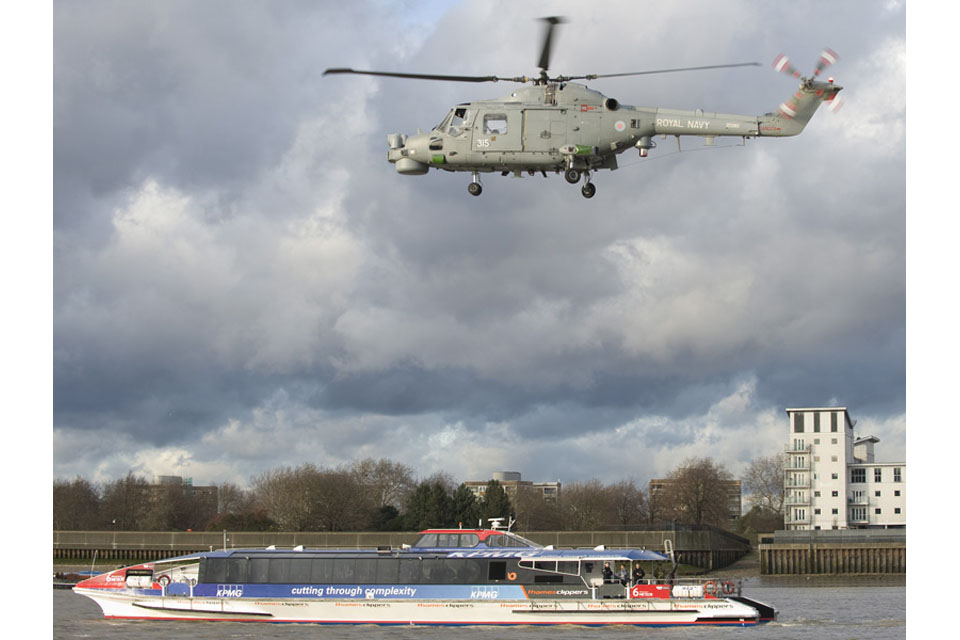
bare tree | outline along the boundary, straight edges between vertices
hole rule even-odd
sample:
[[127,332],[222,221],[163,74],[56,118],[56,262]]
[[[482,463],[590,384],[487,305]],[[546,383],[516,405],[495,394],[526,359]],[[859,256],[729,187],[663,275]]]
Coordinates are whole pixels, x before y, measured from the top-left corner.
[[55,480],[53,486],[53,530],[87,530],[100,528],[100,496],[97,487],[78,475],[73,481]]
[[689,458],[670,474],[664,485],[660,505],[672,519],[688,524],[709,524],[717,526],[728,527],[730,523],[729,498],[731,475],[727,470],[709,458]]
[[406,465],[383,458],[376,460],[372,458],[367,458],[353,463],[350,468],[350,472],[363,491],[367,494],[376,509],[388,506],[399,508],[403,506],[416,485],[413,470]]
[[319,472],[313,464],[305,464],[296,469],[285,467],[268,470],[255,477],[252,482],[256,503],[281,530],[292,531],[310,530],[312,526],[313,506],[310,491],[311,478]]
[[562,497],[561,509],[563,516],[564,528],[568,530],[586,530],[597,529],[606,524],[614,523],[616,510],[612,502],[610,493],[607,489],[597,478],[584,482],[576,482],[564,486]]
[[545,501],[540,491],[528,486],[520,486],[517,490],[513,500],[516,513],[516,529],[523,531],[535,531],[558,530],[563,528],[563,519],[558,501]]
[[144,530],[149,509],[150,491],[150,486],[146,480],[129,472],[126,477],[105,484],[101,506],[101,513],[108,528],[129,531]]
[[615,523],[621,526],[635,525],[645,522],[648,516],[646,495],[643,490],[636,486],[634,479],[622,480],[607,487],[610,503],[616,519]]
[[743,482],[748,504],[776,514],[782,517],[785,498],[784,477],[785,454],[775,454],[770,456],[756,458],[751,462],[744,475]]

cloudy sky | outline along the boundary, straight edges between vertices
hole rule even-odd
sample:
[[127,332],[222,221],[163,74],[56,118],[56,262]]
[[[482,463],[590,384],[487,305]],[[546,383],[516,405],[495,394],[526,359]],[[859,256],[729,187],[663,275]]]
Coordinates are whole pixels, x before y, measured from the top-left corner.
[[[711,456],[737,475],[751,459],[778,452],[787,438],[786,406],[847,406],[861,435],[877,435],[879,458],[896,462],[906,457],[906,52],[903,1],[798,2],[426,2],[381,0],[374,2],[55,2],[53,6],[53,477],[109,480],[128,473],[183,475],[199,484],[228,481],[244,485],[261,470],[309,462],[328,467],[370,456],[404,461],[422,477],[444,470],[458,480],[485,479],[496,470],[518,470],[529,480],[649,480],[692,456]],[[806,74],[826,45],[842,57],[830,72],[844,88],[844,109],[819,112],[799,138],[719,142],[710,150],[699,139],[662,140],[648,158],[622,154],[619,170],[594,175],[599,194],[589,202],[561,178],[486,176],[481,198],[467,195],[468,174],[398,175],[386,159],[386,134],[432,128],[454,103],[506,95],[516,87],[321,75],[329,67],[510,76],[535,73],[544,15],[564,15],[570,21],[556,33],[552,71],[575,75],[754,61],[764,67],[592,81],[590,86],[627,104],[751,114],[771,112],[797,84],[768,65],[782,51]]]

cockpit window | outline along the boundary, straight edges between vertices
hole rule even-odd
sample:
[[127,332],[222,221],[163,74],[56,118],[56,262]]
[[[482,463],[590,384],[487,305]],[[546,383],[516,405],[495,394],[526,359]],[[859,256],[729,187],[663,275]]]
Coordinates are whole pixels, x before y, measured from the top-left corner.
[[469,125],[473,114],[464,107],[458,107],[453,110],[449,120],[449,125],[447,129],[447,133],[452,136],[458,136],[462,134]]

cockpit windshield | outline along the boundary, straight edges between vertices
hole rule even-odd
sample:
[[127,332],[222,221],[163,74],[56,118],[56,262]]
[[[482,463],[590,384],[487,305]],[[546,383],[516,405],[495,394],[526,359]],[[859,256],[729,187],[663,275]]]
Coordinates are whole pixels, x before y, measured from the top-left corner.
[[474,115],[473,111],[461,106],[451,110],[440,124],[434,129],[454,137],[462,135],[470,125]]

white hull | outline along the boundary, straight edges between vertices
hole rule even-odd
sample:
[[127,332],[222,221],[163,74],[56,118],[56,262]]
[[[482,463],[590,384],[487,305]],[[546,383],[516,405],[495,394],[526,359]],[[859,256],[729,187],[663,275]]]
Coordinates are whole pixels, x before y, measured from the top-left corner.
[[751,625],[757,623],[757,610],[733,600],[718,598],[643,600],[512,600],[468,601],[369,599],[218,598],[175,596],[147,596],[116,590],[74,588],[75,591],[96,601],[107,618],[289,622],[333,624],[432,625],[529,625],[560,624],[583,625],[695,625],[708,624]]

